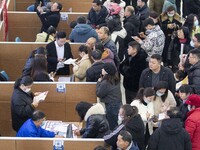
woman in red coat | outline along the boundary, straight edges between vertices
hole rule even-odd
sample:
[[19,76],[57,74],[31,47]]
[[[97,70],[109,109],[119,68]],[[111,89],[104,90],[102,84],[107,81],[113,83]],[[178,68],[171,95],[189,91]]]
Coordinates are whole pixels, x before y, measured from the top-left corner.
[[192,150],[200,150],[200,143],[199,145],[200,137],[200,96],[195,94],[193,94],[189,96],[187,102],[186,100],[186,104],[188,104],[188,107],[189,111],[187,115],[188,115],[187,120],[186,118],[185,128],[189,134],[191,139],[192,145]]

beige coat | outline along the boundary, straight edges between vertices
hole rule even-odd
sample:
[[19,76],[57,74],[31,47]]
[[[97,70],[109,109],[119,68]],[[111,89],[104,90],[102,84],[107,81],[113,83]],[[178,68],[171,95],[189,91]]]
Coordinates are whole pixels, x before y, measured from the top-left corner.
[[174,107],[176,107],[176,102],[174,97],[170,90],[168,90],[168,95],[165,101],[166,102],[162,102],[161,97],[156,96],[156,98],[153,102],[154,109],[154,113],[155,115],[159,115],[160,113],[165,112],[167,108]]
[[[36,38],[35,42],[45,42],[47,35],[47,33],[45,32],[41,32],[43,33],[38,33],[36,36]],[[51,35],[50,34],[47,42],[51,42],[55,40],[55,38]]]
[[87,54],[83,56],[81,60],[77,62],[75,66],[73,68],[74,75],[75,77],[75,81],[80,82],[85,82],[86,80],[86,73],[87,69],[91,67],[91,62],[88,56],[88,54]]

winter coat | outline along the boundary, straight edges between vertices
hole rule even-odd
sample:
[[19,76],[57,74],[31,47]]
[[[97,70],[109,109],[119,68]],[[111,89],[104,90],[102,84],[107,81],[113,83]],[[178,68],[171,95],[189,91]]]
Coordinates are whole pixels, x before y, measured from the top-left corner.
[[143,48],[148,55],[148,60],[153,54],[157,54],[162,55],[163,50],[165,42],[165,36],[163,32],[158,25],[154,25],[156,26],[151,30],[149,32],[144,40],[140,43],[142,48]]
[[198,0],[188,0],[186,3],[186,5],[188,9],[188,14],[184,14],[187,15],[188,15],[192,13],[198,15],[199,15],[200,11],[200,1]]
[[[36,35],[36,39],[35,42],[45,42],[46,38],[48,35],[46,32],[41,32],[43,33],[39,33]],[[47,41],[47,42],[51,42],[55,40],[55,38],[51,35],[49,35],[49,37]]]
[[85,54],[80,61],[79,60],[73,68],[74,76],[75,76],[75,80],[78,82],[85,82],[86,80],[86,73],[87,69],[91,67],[91,62],[88,56],[88,54]]
[[124,41],[125,47],[128,47],[128,43],[132,41],[131,35],[132,36],[137,36],[139,32],[140,22],[140,21],[139,17],[135,15],[132,15],[130,16],[126,18],[125,17],[124,23],[124,27],[127,32],[127,35]]
[[99,103],[97,103],[97,104],[91,107],[87,112],[84,118],[84,119],[86,122],[86,127],[82,129],[81,130],[80,132],[82,136],[82,138],[102,138],[109,129],[109,125],[107,120],[105,116],[105,111],[103,106]]
[[[168,86],[170,91],[174,94],[175,94],[175,83],[176,85],[175,81],[174,76],[171,70],[168,68],[161,66],[160,74],[159,77],[160,81],[164,81],[168,82]],[[148,68],[147,68],[144,70],[143,71],[141,75],[139,83],[139,87],[143,87],[144,88],[148,87],[152,87],[152,71]]]
[[198,61],[195,65],[191,66],[191,68],[189,70],[188,74],[189,86],[190,84],[193,89],[193,92],[196,94],[200,94],[200,61]]
[[200,148],[200,143],[199,145],[200,137],[200,114],[199,116],[200,112],[200,108],[195,108],[197,109],[191,110],[192,111],[188,112],[187,117],[185,124],[185,128],[186,130],[189,134],[191,139],[192,145],[192,150],[199,150]]
[[131,56],[127,56],[125,60],[120,64],[120,72],[124,77],[123,84],[125,89],[135,92],[137,92],[139,88],[139,80],[142,72],[146,67],[146,60],[147,54],[143,51],[145,50],[140,49],[137,54],[133,57]]
[[140,102],[140,100],[133,100],[131,104],[129,105],[134,106],[136,106],[138,109],[138,115],[139,113],[143,121],[145,128],[147,123],[148,123],[149,132],[150,136],[153,132],[153,123],[149,121],[148,120],[146,116],[147,113],[150,113],[150,117],[148,118],[152,118],[152,117],[154,114],[154,104],[151,102],[148,104]]
[[119,31],[113,31],[111,34],[111,40],[114,41],[115,45],[116,45],[117,49],[118,56],[120,60],[120,62],[124,59],[125,49],[124,44],[124,40],[127,35],[127,31],[123,28]]
[[33,111],[34,113],[35,108],[31,105],[33,101],[33,95],[31,94],[26,93],[19,88],[15,88],[12,95],[11,102],[11,110],[12,122],[12,126],[15,131],[18,131],[25,121],[31,118]]
[[185,122],[187,118],[187,113],[189,112],[188,107],[188,105],[184,103],[185,104],[181,104],[180,106],[181,120],[183,123],[184,128],[185,126]]
[[161,109],[163,104],[168,107],[176,107],[176,101],[171,91],[169,90],[168,89],[168,94],[165,100],[165,102],[162,101],[161,97],[156,96],[154,101],[153,102],[154,110],[154,114],[158,116],[161,112],[162,113]]
[[106,23],[105,20],[106,16],[107,18],[108,12],[105,6],[101,6],[101,9],[99,13],[97,14],[93,8],[90,9],[88,16],[88,24],[90,24],[94,27],[96,27],[98,25]]
[[147,150],[191,150],[191,143],[189,135],[182,126],[182,125],[179,118],[171,118],[167,119],[164,119],[162,122],[161,127],[156,130],[155,131],[150,138]]
[[33,81],[42,82],[50,82],[54,80],[50,79],[50,78],[47,72],[42,71],[38,71],[40,72],[35,73],[33,77],[32,76],[33,80]]
[[91,67],[87,69],[86,74],[86,82],[97,82],[100,77],[100,73],[101,74],[104,63],[105,62],[100,61],[102,62],[97,62],[93,63]]
[[156,12],[159,14],[163,13],[162,12],[162,8],[165,0],[150,0],[149,3],[149,7],[151,11],[155,11]]
[[50,138],[55,137],[55,133],[50,131],[46,130],[39,126],[40,127],[36,127],[36,126],[32,120],[30,119],[28,119],[22,126],[18,132],[16,136],[19,137],[48,137]]
[[[122,8],[121,9],[119,13],[120,19],[122,23],[124,19],[124,9],[126,5],[126,3],[122,0],[120,0],[120,4],[118,5]],[[111,0],[107,0],[103,3],[103,7],[104,5],[107,9],[109,13],[109,10],[108,9],[110,4],[112,3]]]
[[147,18],[149,17],[150,10],[148,6],[147,5],[146,3],[142,8],[139,8],[138,6],[138,11],[136,15],[139,16],[141,22],[142,24],[142,20],[143,21]]
[[90,25],[86,24],[79,24],[77,25],[76,25],[74,29],[72,31],[69,36],[70,41],[73,42],[80,43],[84,43],[91,37],[97,38],[95,39],[98,40],[98,36],[96,32]]
[[96,94],[100,99],[100,101],[106,104],[112,104],[121,103],[121,96],[120,83],[114,84],[112,84],[107,80],[103,78],[102,81],[98,81],[96,87]]
[[121,130],[126,130],[132,135],[133,139],[133,141],[137,143],[140,150],[144,150],[144,125],[141,117],[139,114],[135,116],[130,118],[131,119],[127,120],[124,121],[112,131],[108,132],[104,137],[105,142],[110,145],[114,148],[118,147],[117,146],[116,144],[118,135]]
[[163,5],[162,12],[166,12],[169,7],[172,6],[174,7],[176,12],[177,12],[176,2],[175,1],[177,0],[165,0],[164,4]]

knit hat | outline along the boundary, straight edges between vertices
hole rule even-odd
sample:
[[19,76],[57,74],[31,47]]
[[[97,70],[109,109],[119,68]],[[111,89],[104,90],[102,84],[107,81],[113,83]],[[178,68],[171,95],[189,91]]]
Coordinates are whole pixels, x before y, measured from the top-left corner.
[[193,94],[189,96],[186,102],[186,104],[194,106],[200,107],[200,96],[196,94]]
[[115,67],[112,63],[105,63],[103,67],[104,70],[110,75],[115,75],[115,74],[117,71]]

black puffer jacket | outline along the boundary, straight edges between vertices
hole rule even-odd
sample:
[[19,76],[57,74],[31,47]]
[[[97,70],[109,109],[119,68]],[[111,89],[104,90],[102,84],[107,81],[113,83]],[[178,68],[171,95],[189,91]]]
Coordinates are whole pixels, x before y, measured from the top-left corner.
[[34,109],[31,105],[32,101],[33,103],[33,98],[32,94],[28,94],[23,91],[19,88],[15,88],[17,89],[14,89],[11,101],[11,110],[12,122],[12,126],[15,131],[18,131],[25,121],[29,119],[34,111]]
[[102,138],[109,129],[109,125],[107,120],[105,116],[105,111],[103,107],[100,103],[97,103],[97,104],[91,107],[87,112],[84,118],[84,119],[86,122],[86,127],[80,131],[82,138]]
[[117,148],[116,141],[117,143],[117,138],[121,130],[125,130],[131,133],[134,142],[137,142],[138,146],[141,149],[139,150],[144,150],[144,124],[140,115],[139,114],[135,116],[126,121],[125,121],[114,129],[113,131],[109,131],[104,137],[105,142],[110,145],[111,145],[113,149],[115,149]]
[[181,125],[180,119],[176,118],[169,118],[171,119],[167,119],[163,120],[161,127],[162,128],[159,128],[154,132],[150,138],[148,148],[148,150],[191,150],[191,143],[189,134],[188,134],[184,128],[182,128],[182,123]]
[[196,94],[200,94],[200,61],[198,62],[190,68],[188,73],[189,85],[191,85],[192,89],[193,87],[193,92]]

